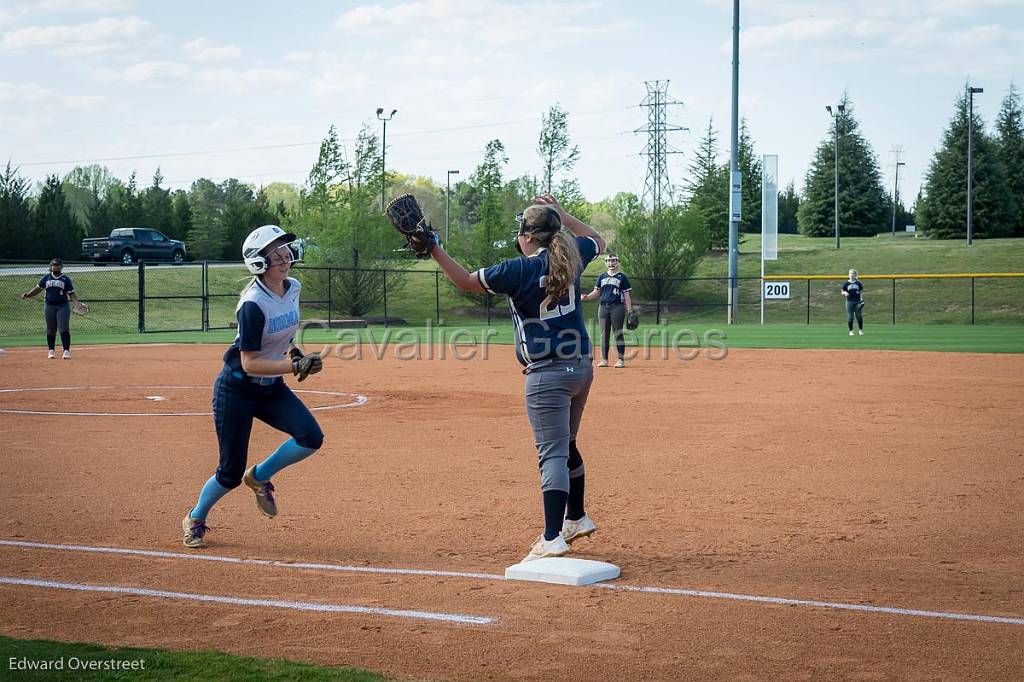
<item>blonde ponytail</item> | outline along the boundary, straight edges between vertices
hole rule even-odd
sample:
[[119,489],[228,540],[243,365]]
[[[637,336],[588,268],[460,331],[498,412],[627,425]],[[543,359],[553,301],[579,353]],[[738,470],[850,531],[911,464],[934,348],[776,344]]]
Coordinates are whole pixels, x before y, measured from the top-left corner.
[[567,296],[581,270],[581,259],[575,239],[571,239],[561,230],[553,234],[547,246],[548,250],[548,270],[545,287],[549,306]]

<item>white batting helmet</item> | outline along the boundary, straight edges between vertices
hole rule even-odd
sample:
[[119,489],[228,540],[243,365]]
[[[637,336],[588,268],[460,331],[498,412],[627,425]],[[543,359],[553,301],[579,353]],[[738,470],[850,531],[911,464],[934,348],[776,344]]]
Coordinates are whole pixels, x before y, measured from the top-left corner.
[[264,253],[264,249],[276,240],[282,239],[287,243],[291,243],[296,239],[296,235],[285,231],[277,225],[264,225],[252,231],[245,240],[242,247],[242,254],[245,265],[252,274],[258,275],[267,271],[269,265]]

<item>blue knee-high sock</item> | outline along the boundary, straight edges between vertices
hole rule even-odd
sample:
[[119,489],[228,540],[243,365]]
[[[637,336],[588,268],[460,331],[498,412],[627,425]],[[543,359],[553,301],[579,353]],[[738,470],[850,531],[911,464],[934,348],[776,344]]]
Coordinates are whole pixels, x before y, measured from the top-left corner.
[[262,482],[268,481],[282,469],[298,462],[313,454],[316,450],[298,445],[293,437],[278,446],[280,447],[265,460],[256,466],[253,474],[256,480]]
[[211,476],[202,488],[197,504],[189,514],[191,518],[198,519],[205,521],[209,512],[216,503],[231,490],[223,486],[216,480],[216,476]]
[[543,491],[543,502],[545,522],[545,526],[544,539],[548,541],[555,539],[562,530],[563,522],[563,515],[566,508],[566,503],[569,495],[567,492],[556,490]]

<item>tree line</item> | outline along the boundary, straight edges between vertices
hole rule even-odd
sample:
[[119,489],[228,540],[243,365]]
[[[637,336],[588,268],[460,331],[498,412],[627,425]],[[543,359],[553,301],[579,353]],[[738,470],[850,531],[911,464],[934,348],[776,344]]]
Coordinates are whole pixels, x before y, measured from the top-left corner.
[[[556,103],[542,115],[537,139],[538,173],[507,178],[507,156],[501,139],[488,141],[480,165],[453,185],[448,203],[445,188],[425,178],[400,174],[381,167],[381,139],[365,126],[349,151],[330,127],[304,185],[273,183],[258,188],[232,178],[219,182],[200,177],[188,189],[170,190],[158,169],[148,186],[140,187],[134,174],[124,182],[99,165],[77,167],[62,178],[51,174],[34,190],[9,162],[0,173],[0,259],[77,258],[82,237],[105,236],[116,227],[147,226],[188,244],[190,258],[201,260],[238,260],[242,240],[252,228],[268,223],[282,224],[310,238],[310,262],[353,268],[401,263],[400,243],[383,216],[379,189],[383,183],[387,199],[405,192],[414,193],[448,241],[448,248],[471,269],[514,255],[515,215],[540,191],[552,191],[570,211],[613,236],[612,246],[642,268],[639,275],[663,279],[687,277],[706,250],[726,248],[728,237],[729,164],[720,158],[719,133],[710,119],[687,171],[688,175],[659,216],[652,216],[635,194],[622,193],[597,202],[587,202],[572,170],[583,154],[569,134],[569,113]],[[818,146],[799,192],[792,181],[779,194],[779,231],[826,237],[834,232],[835,138],[839,137],[840,227],[845,236],[867,236],[891,230],[893,195],[883,184],[878,158],[860,130],[853,103],[845,94],[834,125]],[[991,134],[978,113],[974,112],[974,232],[977,237],[1024,236],[1024,118],[1018,92],[1011,83]],[[965,93],[956,99],[954,111],[912,207],[896,202],[897,230],[913,221],[928,237],[961,238],[966,232],[966,171],[967,105]],[[743,181],[743,232],[760,232],[761,162],[745,118],[740,127],[738,154]]]

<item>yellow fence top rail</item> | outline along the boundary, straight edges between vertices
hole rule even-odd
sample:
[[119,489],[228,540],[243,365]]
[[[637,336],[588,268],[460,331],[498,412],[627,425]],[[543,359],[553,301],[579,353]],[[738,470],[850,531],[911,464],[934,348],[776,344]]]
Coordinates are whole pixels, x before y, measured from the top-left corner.
[[[858,279],[927,279],[938,278],[942,279],[949,278],[1019,278],[1024,277],[1024,273],[936,273],[934,274],[869,274],[859,275]],[[794,280],[840,280],[844,281],[848,279],[848,274],[834,275],[803,275],[791,274],[789,275],[766,275],[762,278],[767,281]]]

